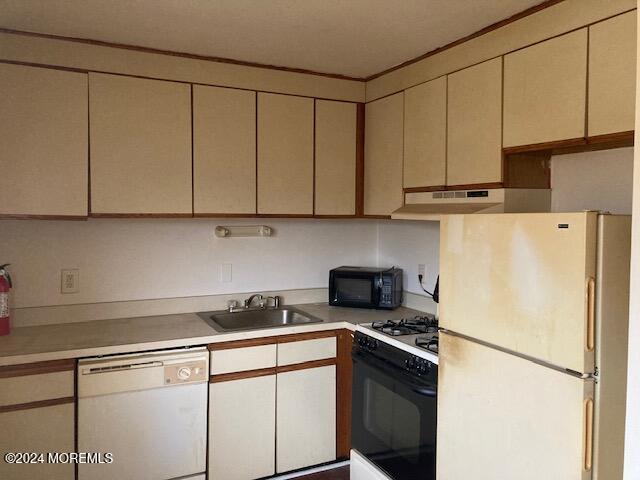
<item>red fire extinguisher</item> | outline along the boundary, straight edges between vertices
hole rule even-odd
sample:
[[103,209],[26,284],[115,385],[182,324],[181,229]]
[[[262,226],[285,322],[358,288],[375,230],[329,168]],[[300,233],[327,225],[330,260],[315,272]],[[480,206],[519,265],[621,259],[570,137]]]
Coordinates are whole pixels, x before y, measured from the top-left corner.
[[10,322],[9,299],[9,292],[12,286],[11,278],[9,274],[6,270],[6,267],[10,264],[0,265],[0,335],[8,335],[10,332]]

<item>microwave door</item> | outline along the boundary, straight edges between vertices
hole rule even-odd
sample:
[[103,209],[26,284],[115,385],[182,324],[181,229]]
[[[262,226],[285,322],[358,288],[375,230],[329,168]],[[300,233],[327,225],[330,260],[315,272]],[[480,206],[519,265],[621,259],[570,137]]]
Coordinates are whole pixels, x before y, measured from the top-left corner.
[[331,296],[331,303],[344,306],[357,307],[365,307],[374,308],[378,306],[380,294],[380,281],[378,276],[369,274],[355,275],[352,273],[345,275],[336,274],[333,281]]

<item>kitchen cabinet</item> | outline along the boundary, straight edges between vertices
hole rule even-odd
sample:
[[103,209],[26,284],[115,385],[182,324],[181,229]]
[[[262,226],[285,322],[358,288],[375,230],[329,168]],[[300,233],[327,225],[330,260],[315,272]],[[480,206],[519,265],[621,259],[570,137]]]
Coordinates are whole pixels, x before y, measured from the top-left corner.
[[0,157],[0,168],[2,183],[0,190],[0,215],[38,215],[80,217],[88,216],[88,154],[87,75],[82,73],[7,64],[0,64],[0,109],[3,113],[0,119],[0,143],[2,150]]
[[318,215],[356,215],[356,172],[357,104],[324,100],[316,100],[315,107],[315,209],[314,213]]
[[314,100],[310,98],[259,92],[258,97],[258,181],[258,214],[313,215],[313,209]]
[[448,116],[446,185],[452,186],[502,182],[502,58],[496,58],[454,73],[448,76]]
[[193,90],[193,178],[194,214],[256,214],[256,93],[249,91],[194,85]]
[[403,159],[403,121],[404,93],[400,92],[391,96],[368,103],[365,110],[365,157],[364,180],[364,215],[388,216],[403,204],[403,177],[402,173]]
[[0,477],[4,480],[72,480],[75,474],[74,464],[70,463],[48,463],[46,456],[48,452],[66,453],[75,451],[75,424],[74,375],[75,361],[55,361],[34,364],[0,367],[0,447],[0,456],[4,457],[7,452],[29,452],[44,453],[44,463],[22,464],[9,464],[0,460]]
[[585,136],[585,120],[587,77],[587,27],[512,53],[504,56],[504,130],[503,147],[509,147],[580,138]]
[[594,136],[634,130],[635,116],[636,56],[636,10],[593,25],[589,27],[589,52],[588,136]]
[[444,186],[446,181],[447,131],[447,78],[444,76],[406,90],[404,97],[404,151],[403,188],[409,188],[431,186]]
[[277,437],[276,466],[277,474],[309,466],[331,461],[336,459],[336,369],[335,365],[307,368],[277,374],[277,420],[276,433]]
[[192,215],[191,102],[191,86],[182,83],[89,73],[91,173],[91,213],[96,214],[151,214],[160,215],[175,214],[188,216]]
[[276,437],[275,425],[276,405],[276,374],[247,378],[210,384],[209,410],[209,477],[220,480],[245,480],[271,476],[275,474],[275,459]]

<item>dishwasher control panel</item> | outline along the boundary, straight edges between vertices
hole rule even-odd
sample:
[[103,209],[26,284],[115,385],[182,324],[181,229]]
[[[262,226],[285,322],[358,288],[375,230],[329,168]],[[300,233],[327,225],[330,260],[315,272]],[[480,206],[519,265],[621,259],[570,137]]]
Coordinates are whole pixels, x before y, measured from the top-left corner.
[[208,373],[206,360],[195,361],[166,365],[164,367],[164,373],[165,385],[169,385],[190,383],[206,381]]

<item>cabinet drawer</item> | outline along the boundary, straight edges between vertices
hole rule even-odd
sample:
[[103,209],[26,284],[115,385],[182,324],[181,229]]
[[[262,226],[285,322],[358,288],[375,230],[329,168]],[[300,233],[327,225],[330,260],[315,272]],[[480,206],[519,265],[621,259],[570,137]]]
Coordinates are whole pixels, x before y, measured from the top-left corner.
[[56,399],[65,398],[74,396],[74,372],[70,370],[58,372],[0,378],[0,407]]
[[332,358],[336,356],[336,337],[323,338],[282,343],[278,345],[278,366],[288,365],[323,359]]
[[277,345],[275,344],[217,350],[212,351],[210,355],[211,374],[214,375],[276,367]]

